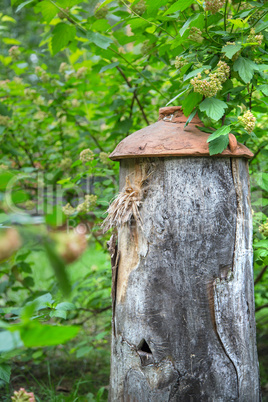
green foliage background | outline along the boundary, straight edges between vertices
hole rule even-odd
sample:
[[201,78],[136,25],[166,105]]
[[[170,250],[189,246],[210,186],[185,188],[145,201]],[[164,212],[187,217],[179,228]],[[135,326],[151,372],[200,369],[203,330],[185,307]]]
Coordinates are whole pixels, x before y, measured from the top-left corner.
[[[268,167],[267,105],[268,99],[267,70],[268,4],[264,1],[228,1],[214,14],[205,10],[204,2],[187,0],[106,1],[101,4],[76,0],[11,1],[2,0],[0,14],[0,142],[0,222],[3,240],[7,228],[15,225],[23,242],[19,250],[2,260],[0,268],[0,379],[5,401],[18,385],[33,388],[39,400],[106,400],[109,368],[110,300],[110,264],[106,249],[107,236],[103,235],[100,226],[109,202],[117,194],[118,164],[108,160],[107,156],[122,138],[158,119],[158,108],[169,104],[182,106],[189,120],[197,113],[204,123],[206,131],[210,133],[210,153],[215,154],[227,147],[229,131],[254,152],[250,165],[254,227],[254,264],[257,330],[263,391],[268,383],[267,355],[268,351],[267,286],[268,244],[268,229],[260,231],[259,227],[267,222],[268,206]],[[228,64],[231,72],[216,95],[206,98],[193,90],[191,79],[199,74],[206,80],[206,70],[215,71],[220,60]],[[87,229],[88,248],[78,260],[67,265],[61,253],[68,240],[60,233],[79,226]],[[256,118],[254,132],[248,133],[237,119],[250,109]],[[84,202],[84,194],[96,195],[96,201],[90,203],[87,210],[77,209],[77,205]],[[95,155],[84,163],[79,159],[80,152],[89,148]],[[247,40],[253,27],[256,35],[264,35],[261,44]],[[9,197],[19,210],[11,209],[6,196],[10,182],[14,183]],[[75,368],[68,377],[63,369],[56,370],[62,363]],[[60,387],[67,377],[68,396],[61,396]],[[65,215],[61,209],[69,202],[73,208],[71,215]],[[175,66],[176,56],[181,58],[180,69]],[[78,187],[84,191],[83,195],[77,193]],[[35,374],[42,371],[41,378]]]

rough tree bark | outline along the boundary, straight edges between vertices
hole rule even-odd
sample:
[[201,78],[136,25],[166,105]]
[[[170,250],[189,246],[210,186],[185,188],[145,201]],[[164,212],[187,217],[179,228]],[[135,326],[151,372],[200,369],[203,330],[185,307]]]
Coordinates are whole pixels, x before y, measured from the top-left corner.
[[142,225],[133,222],[118,229],[118,251],[113,253],[113,320],[110,401],[150,401],[154,402],[169,401],[223,401],[257,402],[261,400],[260,394],[258,362],[256,349],[252,255],[252,225],[247,161],[243,158],[191,157],[149,158],[127,159],[121,161],[120,188],[124,187],[127,176],[132,183],[139,183],[141,178],[148,177],[141,190],[142,202],[140,209]]

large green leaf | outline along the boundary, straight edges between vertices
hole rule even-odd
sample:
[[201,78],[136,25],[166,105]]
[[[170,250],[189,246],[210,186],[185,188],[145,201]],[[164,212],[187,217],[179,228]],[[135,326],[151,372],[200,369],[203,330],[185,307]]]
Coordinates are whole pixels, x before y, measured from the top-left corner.
[[50,23],[53,18],[57,15],[59,11],[58,7],[57,7],[49,1],[48,1],[45,0],[38,3],[35,8],[35,12],[41,12],[43,16],[45,22]]
[[227,134],[228,135],[223,135],[213,140],[209,143],[209,151],[210,155],[215,155],[220,153],[225,149],[226,149],[229,143],[229,135]]
[[231,130],[230,126],[223,126],[221,127],[212,133],[207,140],[208,143],[219,137],[223,135],[225,135],[229,134]]
[[200,111],[204,112],[208,115],[207,116],[214,120],[218,120],[224,115],[226,107],[228,109],[228,105],[224,102],[216,98],[206,98],[199,106]]
[[54,55],[61,50],[66,47],[69,43],[70,42],[74,40],[76,33],[76,29],[75,27],[65,23],[61,23],[57,24],[53,31],[52,42],[51,41],[53,55]]
[[235,61],[234,66],[234,71],[237,71],[241,79],[246,83],[250,82],[251,78],[252,79],[254,72],[254,70],[258,70],[258,67],[252,60],[248,59],[243,58],[245,57],[240,57]]
[[65,265],[63,261],[58,255],[55,251],[52,245],[49,241],[44,242],[44,244],[45,248],[52,267],[55,273],[57,279],[62,290],[64,294],[68,295],[71,291],[71,287],[69,279],[67,275]]
[[26,347],[40,347],[51,346],[65,343],[66,342],[76,336],[79,330],[79,326],[62,326],[44,325],[38,322],[30,322],[30,323],[20,328],[20,332],[21,338],[23,342]]
[[242,48],[242,45],[239,43],[237,43],[233,45],[227,45],[222,48],[222,52],[225,53],[225,56],[230,59]]
[[2,363],[1,365],[0,363],[0,380],[1,380],[8,383],[10,379],[11,371],[11,366],[7,364]]
[[179,0],[177,1],[169,7],[167,11],[165,11],[164,15],[171,14],[177,11],[183,11],[191,5],[194,1],[195,0]]
[[146,0],[147,8],[148,13],[152,13],[154,11],[158,9],[162,6],[166,4],[168,2],[165,0]]
[[202,100],[202,95],[198,93],[194,92],[192,92],[186,96],[182,103],[182,105],[183,111],[185,116],[189,116],[192,111],[197,104]]
[[87,35],[89,42],[92,42],[97,46],[103,49],[107,49],[111,44],[113,42],[111,38],[104,36],[96,32],[88,32]]
[[7,330],[0,332],[0,352],[8,352],[15,349],[19,348],[23,346],[23,344],[21,340],[19,331],[11,332]]

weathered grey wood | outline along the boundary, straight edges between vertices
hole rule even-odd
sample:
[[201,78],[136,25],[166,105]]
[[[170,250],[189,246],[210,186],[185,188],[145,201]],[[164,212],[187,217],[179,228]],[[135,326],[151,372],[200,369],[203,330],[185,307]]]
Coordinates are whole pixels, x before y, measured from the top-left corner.
[[114,329],[112,341],[110,400],[115,401],[161,401],[235,401],[256,402],[260,400],[258,364],[255,337],[251,233],[251,212],[249,195],[247,162],[243,159],[186,157],[176,158],[129,159],[121,161],[120,188],[124,188],[126,176],[134,184],[149,176],[141,190],[142,204],[140,211],[143,222],[142,227],[136,224],[126,225],[118,231],[118,254],[114,288]]

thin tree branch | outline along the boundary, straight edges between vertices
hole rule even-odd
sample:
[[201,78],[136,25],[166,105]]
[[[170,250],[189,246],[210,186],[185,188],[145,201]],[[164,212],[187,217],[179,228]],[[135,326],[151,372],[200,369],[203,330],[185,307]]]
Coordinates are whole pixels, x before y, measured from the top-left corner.
[[[142,113],[144,119],[148,125],[150,124],[145,113],[144,109],[139,100],[136,93],[136,88],[134,92],[133,91],[133,96],[137,102],[140,109]],[[118,67],[116,67],[119,72],[124,79],[127,84],[129,88],[131,88],[133,87],[131,83],[128,79],[124,73],[121,69],[121,68],[117,66]]]
[[254,285],[256,285],[262,278],[266,271],[268,267],[268,265],[266,265],[261,271],[256,278],[254,282]]
[[266,304],[265,304],[256,308],[255,311],[256,312],[257,312],[265,308],[268,308],[268,303]]

